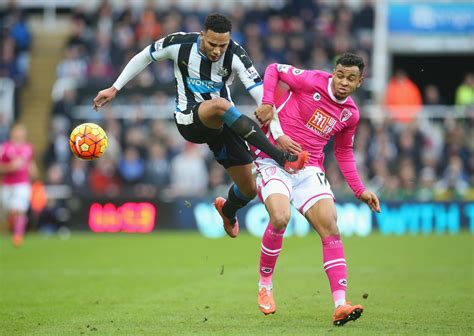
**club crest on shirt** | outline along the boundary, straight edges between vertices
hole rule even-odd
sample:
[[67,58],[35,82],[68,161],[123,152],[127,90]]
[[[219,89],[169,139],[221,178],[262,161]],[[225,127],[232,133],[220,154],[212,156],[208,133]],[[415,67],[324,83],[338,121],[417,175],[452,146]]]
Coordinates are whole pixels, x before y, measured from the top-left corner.
[[352,115],[352,113],[348,108],[344,108],[341,113],[340,117],[340,121],[343,122],[347,121]]
[[271,176],[275,174],[276,172],[276,167],[268,167],[265,169],[265,173],[267,176]]
[[218,67],[217,74],[220,76],[224,77],[228,75],[229,74],[228,69],[222,66],[219,69]]
[[316,92],[313,96],[313,98],[315,101],[319,101],[321,98],[321,96],[319,92]]

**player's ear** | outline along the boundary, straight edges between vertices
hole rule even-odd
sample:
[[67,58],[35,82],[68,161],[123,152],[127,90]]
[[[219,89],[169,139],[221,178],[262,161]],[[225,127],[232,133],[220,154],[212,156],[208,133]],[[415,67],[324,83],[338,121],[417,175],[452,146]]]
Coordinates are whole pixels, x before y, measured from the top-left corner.
[[357,85],[357,88],[360,88],[361,85],[364,79],[364,78],[365,77],[361,76]]

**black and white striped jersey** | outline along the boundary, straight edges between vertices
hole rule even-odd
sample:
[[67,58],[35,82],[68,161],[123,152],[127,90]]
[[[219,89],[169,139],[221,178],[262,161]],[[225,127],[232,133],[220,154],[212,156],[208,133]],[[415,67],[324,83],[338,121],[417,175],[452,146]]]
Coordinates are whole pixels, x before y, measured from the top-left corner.
[[149,54],[153,60],[170,59],[174,61],[174,72],[176,80],[177,93],[176,100],[176,108],[177,112],[185,111],[199,102],[219,97],[232,101],[229,89],[236,73],[248,91],[263,84],[262,80],[245,50],[238,44],[231,40],[225,53],[217,62],[212,62],[199,50],[200,42],[200,33],[187,33],[177,32],[169,35],[150,45]]

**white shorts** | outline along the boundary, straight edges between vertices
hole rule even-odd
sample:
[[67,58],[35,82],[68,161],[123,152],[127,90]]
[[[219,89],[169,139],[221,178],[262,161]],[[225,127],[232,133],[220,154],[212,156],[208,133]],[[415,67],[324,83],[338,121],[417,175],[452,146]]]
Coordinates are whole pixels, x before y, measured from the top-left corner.
[[285,195],[290,199],[290,203],[298,209],[298,211],[304,215],[315,203],[322,199],[335,199],[334,195],[323,171],[318,167],[312,166],[306,167],[295,174],[289,174],[272,159],[266,158],[263,159],[259,158],[255,162],[257,169],[257,177],[256,181],[259,197],[264,202],[269,195],[277,193]]
[[1,188],[2,204],[0,207],[6,211],[13,210],[24,212],[28,211],[30,205],[31,191],[31,185],[28,183],[19,183],[17,184],[3,184]]

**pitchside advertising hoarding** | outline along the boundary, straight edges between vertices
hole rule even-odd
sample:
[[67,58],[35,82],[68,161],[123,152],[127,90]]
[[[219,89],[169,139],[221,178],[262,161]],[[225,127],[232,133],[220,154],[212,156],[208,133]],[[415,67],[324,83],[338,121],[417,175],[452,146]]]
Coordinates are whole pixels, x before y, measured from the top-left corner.
[[[82,223],[88,223],[88,228],[94,232],[129,232],[146,233],[156,230],[168,229],[187,230],[197,230],[204,236],[210,238],[219,238],[225,236],[220,217],[214,207],[212,200],[202,199],[183,199],[170,203],[145,201],[121,202],[93,201],[86,205],[87,212],[81,213],[86,216],[75,216],[80,228]],[[422,234],[457,234],[464,228],[474,234],[474,202],[426,202],[382,203],[382,212],[378,214],[373,213],[364,203],[344,202],[336,204],[338,215],[338,225],[342,235],[349,236],[366,236],[375,231],[385,235]],[[253,202],[239,211],[238,218],[242,229],[255,236],[261,237],[268,223],[269,217],[263,204],[257,202]],[[296,210],[292,208],[292,215],[285,236],[306,236],[313,230],[304,217]]]

